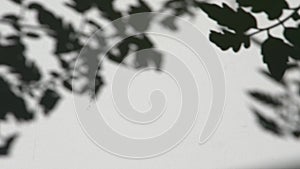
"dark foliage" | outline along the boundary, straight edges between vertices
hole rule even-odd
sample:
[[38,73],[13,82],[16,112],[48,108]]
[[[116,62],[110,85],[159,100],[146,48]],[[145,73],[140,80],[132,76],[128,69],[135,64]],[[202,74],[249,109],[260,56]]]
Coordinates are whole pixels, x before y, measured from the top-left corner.
[[[39,3],[26,4],[23,0],[10,0],[21,8],[20,14],[12,13],[8,13],[3,15],[0,20],[0,24],[5,24],[11,26],[17,33],[5,36],[0,35],[0,40],[8,41],[10,43],[0,44],[0,67],[8,68],[8,74],[4,74],[0,76],[0,95],[2,103],[0,110],[0,120],[5,121],[8,115],[14,116],[17,121],[30,121],[34,119],[35,111],[30,109],[28,103],[29,99],[33,100],[41,109],[45,115],[49,115],[53,111],[60,101],[62,97],[58,89],[61,88],[76,94],[89,94],[91,98],[95,98],[105,83],[100,72],[102,66],[95,63],[99,63],[99,57],[104,54],[107,43],[110,39],[100,35],[93,39],[97,44],[96,48],[92,47],[87,44],[83,55],[78,62],[80,70],[74,70],[77,56],[82,48],[85,40],[91,36],[97,30],[103,30],[102,25],[97,22],[97,18],[89,18],[84,15],[92,9],[97,10],[102,19],[113,21],[125,15],[152,11],[151,7],[143,0],[139,0],[138,4],[131,7],[129,11],[123,12],[117,10],[114,5],[114,0],[70,0],[64,5],[83,16],[82,24],[79,29],[71,23],[67,22],[65,18],[56,14],[45,6]],[[137,36],[130,36],[129,29],[137,31],[137,32],[146,30],[149,26],[152,18],[143,21],[143,26],[136,24],[142,22],[129,18],[128,22],[114,25],[117,31],[115,37],[123,39],[125,35],[129,37],[115,46],[112,50],[117,51],[117,53],[110,51],[105,55],[108,59],[117,64],[123,64],[124,59],[130,54],[140,50],[154,47],[154,43],[144,34]],[[23,42],[25,38],[29,38],[36,41],[45,35],[49,36],[55,43],[53,54],[61,66],[61,70],[54,70],[46,73],[50,75],[47,80],[46,77],[35,63],[26,56],[26,52],[27,46]],[[136,55],[133,66],[137,68],[148,66],[152,61],[159,70],[162,60],[162,55],[158,51],[154,51],[147,57]],[[171,4],[178,3],[174,1],[166,2],[164,7],[170,10],[174,10],[177,15],[182,15],[189,12],[188,6],[191,7],[188,1],[178,1],[181,5],[175,7]],[[0,149],[0,155],[7,155],[12,144],[16,137],[14,136],[6,138],[5,143]],[[23,15],[23,11],[30,11],[35,13],[37,26],[28,25]],[[76,85],[76,80],[86,82],[80,89],[73,86],[73,81]],[[81,29],[85,26],[88,26],[94,30],[88,33]],[[17,81],[12,82],[6,75],[15,77]]]
[[[250,45],[250,39],[256,35],[263,32],[268,32],[268,38],[261,44],[261,48],[263,57],[263,62],[266,63],[270,73],[275,79],[280,80],[283,78],[284,74],[288,67],[289,57],[299,60],[299,41],[300,33],[299,28],[289,27],[285,27],[284,23],[291,20],[298,21],[300,18],[297,12],[300,10],[300,6],[295,8],[290,8],[288,4],[285,0],[280,0],[276,1],[270,0],[254,0],[250,1],[246,0],[237,0],[238,8],[235,10],[227,5],[218,6],[218,5],[206,3],[198,3],[198,5],[209,17],[217,22],[220,26],[224,27],[223,33],[219,33],[211,30],[210,40],[223,50],[227,50],[231,47],[234,52],[238,52],[242,43],[247,49]],[[255,13],[265,12],[270,20],[278,20],[278,23],[265,28],[261,28],[257,27]],[[292,44],[292,46],[284,42],[285,41],[270,34],[270,30],[279,26],[284,26],[284,38]],[[281,18],[284,10],[289,10],[293,13],[284,18]],[[246,8],[251,8],[252,13],[246,12]],[[250,29],[254,33],[248,33]]]
[[253,92],[249,92],[250,96],[251,96],[258,101],[262,103],[273,107],[277,107],[282,106],[282,104],[280,100],[280,99],[277,98],[268,94],[262,92],[254,91]]
[[[299,70],[298,62],[300,58],[300,28],[299,24],[300,18],[299,14],[300,10],[300,3],[295,7],[290,7],[288,1],[284,0],[236,0],[237,10],[225,4],[221,6],[207,3],[196,3],[211,19],[217,22],[222,28],[222,32],[211,31],[210,36],[210,41],[217,45],[222,50],[227,50],[232,48],[234,52],[238,52],[243,45],[246,48],[250,47],[251,40],[261,47],[262,61],[267,65],[268,71],[263,70],[261,73],[284,89],[282,93],[276,95],[256,90],[249,92],[249,95],[256,101],[272,109],[276,118],[269,117],[264,113],[260,112],[256,109],[252,109],[260,126],[271,133],[282,136],[288,133],[297,138],[300,136],[299,132],[300,124],[297,117],[300,117],[300,107],[299,101],[295,97],[300,97],[300,86],[298,82],[298,92],[294,97],[289,88],[291,82],[286,80],[284,75],[293,70]],[[256,13],[265,13],[268,20],[275,22],[275,24],[262,28],[257,26],[257,20]],[[272,34],[271,30],[278,27],[283,27],[283,34]],[[266,33],[266,38],[258,41],[255,36],[262,33]],[[295,22],[296,27],[286,26],[286,22]],[[288,15],[284,16],[283,13],[287,11]]]
[[42,26],[46,26],[49,30],[48,34],[54,38],[56,42],[56,47],[55,54],[61,54],[80,50],[82,46],[79,41],[77,34],[74,28],[71,24],[63,22],[62,18],[56,16],[51,12],[49,11],[39,4],[33,3],[34,4],[30,4],[28,8],[34,10],[36,10],[38,14],[38,18],[37,18],[39,22]]
[[256,117],[257,121],[260,125],[261,127],[270,132],[276,135],[280,135],[279,136],[283,134],[280,127],[275,121],[270,118],[267,118],[267,117],[263,115],[263,113],[256,111],[258,110],[253,110],[254,113]]
[[5,139],[4,143],[5,141],[5,144],[4,145],[0,147],[0,156],[3,155],[9,155],[10,151],[10,149],[13,143],[17,137],[17,135],[12,135],[14,136],[11,136]]

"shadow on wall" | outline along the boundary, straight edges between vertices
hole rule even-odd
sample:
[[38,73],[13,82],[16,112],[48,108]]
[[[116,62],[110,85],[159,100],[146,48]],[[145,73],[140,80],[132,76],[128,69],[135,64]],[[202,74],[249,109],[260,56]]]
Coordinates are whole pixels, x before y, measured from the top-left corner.
[[[258,1],[240,0],[236,0],[236,4],[231,6],[237,6],[236,10],[224,3],[221,6],[213,4],[203,3],[198,3],[198,6],[212,19],[216,21],[219,26],[221,26],[221,31],[211,31],[210,36],[210,41],[217,45],[222,50],[232,49],[234,52],[238,52],[242,46],[248,49],[253,41],[256,44],[261,48],[262,60],[266,65],[268,71],[261,71],[263,75],[282,88],[284,92],[279,92],[276,94],[271,94],[258,90],[253,90],[249,92],[250,96],[260,103],[271,108],[273,112],[272,116],[268,116],[267,113],[261,111],[256,108],[250,108],[255,116],[258,123],[263,129],[279,136],[291,135],[297,138],[300,137],[300,91],[299,74],[291,80],[288,75],[299,71],[300,49],[300,27],[299,23],[300,19],[300,3],[290,3],[293,1],[281,0],[264,0]],[[265,13],[266,19],[273,23],[268,26],[263,27],[259,27],[257,23],[258,17],[255,15]],[[282,34],[274,33],[274,28],[283,27]],[[263,33],[266,39],[261,39]]]
[[[45,4],[33,3],[26,3],[26,0],[7,0],[22,8],[19,13],[10,12],[1,16],[0,24],[9,26],[16,33],[7,35],[0,31],[0,66],[6,70],[0,77],[0,98],[2,102],[0,110],[0,121],[6,121],[7,114],[14,116],[17,122],[31,122],[35,116],[35,110],[29,109],[28,100],[34,101],[37,106],[41,107],[45,115],[49,115],[57,105],[63,96],[58,91],[58,87],[80,95],[89,94],[91,98],[95,98],[105,83],[101,76],[102,65],[96,65],[102,56],[113,63],[125,65],[124,61],[129,54],[138,50],[156,47],[154,43],[145,33],[138,36],[130,36],[136,33],[142,32],[154,23],[152,18],[139,22],[130,19],[119,25],[114,25],[116,31],[113,36],[108,36],[100,23],[98,19],[85,17],[92,9],[96,9],[101,17],[107,21],[112,21],[126,15],[153,11],[146,1],[138,0],[138,4],[130,7],[128,11],[120,11],[113,6],[115,0],[69,0],[64,6],[84,16],[80,26],[76,27],[45,7]],[[170,0],[163,3],[159,11],[168,12],[176,16],[187,15],[193,17],[195,9],[203,11],[221,27],[221,31],[210,31],[210,41],[215,44],[222,50],[232,49],[234,52],[238,52],[242,46],[246,48],[250,47],[252,42],[260,45],[263,61],[269,70],[262,72],[284,88],[286,92],[274,96],[255,90],[250,92],[251,96],[260,102],[280,110],[276,112],[277,117],[281,122],[276,121],[253,107],[253,112],[261,126],[265,129],[281,136],[288,133],[298,137],[300,132],[299,117],[300,112],[298,98],[300,92],[290,92],[286,84],[293,83],[285,80],[285,75],[291,70],[299,70],[298,63],[300,56],[300,34],[299,17],[300,4],[293,6],[284,0],[264,0],[258,1],[236,0],[237,5],[236,9],[224,4],[220,6],[194,0]],[[42,74],[39,66],[27,56],[26,50],[29,46],[24,43],[25,38],[38,39],[45,34],[54,41],[55,48],[52,55],[60,64],[60,69],[47,72],[49,77]],[[155,50],[150,56],[136,56],[132,67],[136,69],[153,65],[159,70],[163,62],[163,55]],[[87,56],[79,59],[80,69],[74,70],[77,57],[84,43],[96,30],[101,30],[93,40],[97,45],[88,44],[83,53]],[[0,150],[0,155],[7,155],[17,135],[13,135],[3,139],[5,143]],[[258,27],[256,14],[264,13],[268,20],[277,23],[266,27]],[[171,30],[177,30],[175,17],[161,18],[160,24]],[[24,13],[30,11],[36,14],[35,25],[27,25]],[[109,41],[113,38],[123,39],[129,35],[106,54],[104,53],[108,47]],[[282,35],[274,34],[272,30],[278,27],[284,27]],[[260,34],[267,34],[266,39],[258,41],[256,36]],[[286,26],[292,20],[296,26]],[[9,80],[8,75],[16,77],[14,81]],[[290,13],[286,16],[282,16],[284,12]],[[97,72],[96,75],[91,76],[91,72]],[[84,27],[89,27],[91,31],[85,30]],[[84,84],[79,85],[79,81],[84,81]],[[76,85],[71,85],[72,80]],[[142,23],[138,27],[136,23]]]
[[[0,19],[0,25],[9,26],[14,33],[8,34],[0,31],[0,67],[6,70],[0,74],[0,98],[2,103],[0,109],[0,121],[5,122],[8,115],[12,115],[18,123],[25,122],[32,122],[35,118],[36,110],[31,109],[27,102],[32,101],[43,110],[44,115],[49,115],[58,104],[63,97],[57,88],[61,88],[80,95],[88,95],[92,98],[96,97],[102,87],[105,83],[101,76],[101,64],[98,65],[101,56],[117,64],[124,64],[124,59],[132,53],[139,50],[156,47],[149,37],[145,33],[138,36],[131,36],[134,34],[145,31],[153,22],[151,17],[147,20],[143,20],[142,24],[136,25],[137,21],[130,18],[121,25],[114,25],[116,31],[113,36],[108,36],[98,20],[94,18],[88,18],[87,15],[92,8],[97,10],[101,19],[112,21],[126,15],[144,12],[152,12],[151,8],[144,0],[139,0],[137,5],[131,6],[128,11],[122,12],[116,9],[113,4],[115,0],[102,0],[101,2],[97,0],[69,0],[64,6],[83,16],[80,26],[76,27],[71,23],[47,9],[45,4],[35,3],[27,3],[26,0],[7,0],[21,8],[19,12],[13,12],[5,13]],[[30,47],[23,42],[28,38],[34,40],[40,39],[42,36],[46,36],[54,41],[55,48],[52,54],[60,65],[60,69],[47,72],[47,75],[43,74],[40,67],[26,55],[30,55],[25,51]],[[187,15],[193,16],[192,7],[193,9],[195,1],[187,0],[172,0],[165,2],[162,6],[160,11],[167,11],[176,16]],[[154,65],[159,72],[163,62],[162,54],[155,50],[147,56],[142,56],[136,55],[132,65],[136,69]],[[17,137],[16,133],[10,136],[1,138],[4,143],[0,148],[0,156],[9,154],[10,148]],[[168,17],[161,20],[160,24],[172,30],[177,30],[175,18]],[[96,30],[100,30],[92,40],[97,45],[88,44],[82,52],[83,57],[77,60],[77,57],[85,42]],[[121,39],[130,36],[123,40],[114,47],[106,54],[104,53],[108,47],[108,42],[113,38],[117,38]],[[34,25],[26,24],[25,12],[34,12],[36,17]],[[74,70],[76,60],[79,65],[79,69]],[[9,76],[13,76],[15,80],[10,80]],[[78,81],[84,81],[83,85]],[[85,29],[87,26],[89,30]]]

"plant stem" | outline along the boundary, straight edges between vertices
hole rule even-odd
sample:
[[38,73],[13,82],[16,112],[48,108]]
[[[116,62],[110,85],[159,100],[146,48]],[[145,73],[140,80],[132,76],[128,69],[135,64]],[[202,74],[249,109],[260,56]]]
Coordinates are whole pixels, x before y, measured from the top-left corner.
[[253,36],[264,31],[269,31],[269,30],[274,28],[280,25],[282,25],[291,18],[292,18],[293,15],[297,13],[300,9],[300,6],[297,6],[299,7],[293,9],[294,11],[294,12],[282,20],[279,20],[278,23],[275,24],[265,28],[260,28],[255,32],[252,33],[246,36]]

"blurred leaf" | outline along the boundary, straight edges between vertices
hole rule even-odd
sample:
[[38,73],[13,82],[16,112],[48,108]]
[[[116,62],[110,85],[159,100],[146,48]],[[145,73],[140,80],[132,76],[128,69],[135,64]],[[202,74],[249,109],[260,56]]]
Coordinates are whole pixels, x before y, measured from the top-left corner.
[[174,15],[179,16],[186,14],[191,15],[189,16],[194,16],[194,14],[192,10],[191,11],[191,7],[193,7],[195,6],[194,1],[190,0],[168,0],[170,1],[166,1],[163,6],[165,10],[166,9],[170,9]]
[[228,31],[224,30],[223,33],[219,33],[214,31],[211,31],[210,36],[210,41],[214,43],[223,50],[227,50],[227,49],[231,48],[235,51],[234,52],[240,51],[239,50],[242,44],[244,44],[244,47],[248,48],[250,45],[250,39],[249,37],[242,34],[238,34],[232,33]]
[[133,14],[145,12],[150,12],[152,11],[148,4],[144,1],[142,0],[138,0],[139,4],[138,6],[130,6],[130,9],[128,13],[131,14]]
[[0,78],[0,98],[1,102],[0,111],[0,120],[5,120],[7,115],[10,114],[14,116],[18,121],[25,121],[32,120],[33,118],[33,113],[30,111],[28,109],[26,105],[25,100],[21,97],[15,94],[11,88],[11,84],[10,84],[1,77]]
[[66,61],[61,58],[59,58],[61,67],[64,69],[69,70],[70,68],[70,64]]
[[8,40],[19,41],[20,39],[21,38],[17,35],[11,35],[4,38]]
[[87,11],[92,8],[93,4],[93,0],[71,0],[71,3],[65,3],[66,5],[67,6],[75,10],[80,13],[83,13]]
[[265,117],[262,113],[254,109],[253,110],[253,111],[256,117],[257,121],[261,126],[261,127],[267,131],[268,131],[276,135],[280,135],[279,136],[283,134],[282,131],[282,130],[276,122],[270,118]]
[[102,30],[102,28],[99,24],[92,20],[87,20],[87,24],[88,23],[98,29]]
[[115,0],[102,0],[100,1],[94,1],[95,5],[99,10],[102,16],[112,21],[117,19],[121,17],[122,17],[122,13],[115,8],[114,4]]
[[47,10],[42,6],[36,3],[33,3],[29,5],[29,9],[37,10],[38,14],[38,21],[39,21],[41,25],[47,26],[47,27],[53,31],[47,33],[51,36],[56,40],[56,49],[55,54],[60,54],[67,53],[80,50],[82,46],[78,38],[77,33],[72,25],[63,22],[62,18],[56,16],[51,12]]
[[51,76],[53,76],[55,78],[59,78],[60,76],[61,75],[57,72],[53,71],[50,72]]
[[153,11],[151,9],[145,1],[141,0],[138,0],[139,4],[136,6],[131,6],[128,13],[134,16],[129,16],[128,23],[136,30],[140,32],[144,32],[149,28],[152,18],[151,14],[135,15],[132,14],[136,14],[145,12],[149,12]]
[[15,14],[7,14],[5,15],[1,18],[9,20],[13,22],[16,22],[21,18]]
[[275,97],[260,91],[252,91],[248,93],[250,94],[249,95],[261,103],[264,104],[275,107],[279,107],[282,106],[282,102],[280,101],[281,100]]
[[40,37],[38,34],[32,32],[29,32],[25,34],[27,35],[25,36],[36,39]]
[[276,82],[277,83],[282,84],[280,85],[286,86],[286,82],[282,79],[283,80],[279,80],[273,77],[269,72],[265,70],[261,70],[260,72],[267,77],[272,80]]
[[92,97],[96,97],[99,92],[101,88],[104,84],[104,82],[102,78],[98,73],[95,78],[94,92],[93,90],[94,94],[94,96]]
[[300,136],[300,131],[296,130],[298,131],[293,131],[292,134],[294,137],[299,138]]
[[135,68],[145,68],[150,66],[151,64],[151,68],[153,65],[156,69],[157,70],[161,70],[162,62],[162,55],[163,55],[159,50],[151,49],[152,50],[147,50],[141,51],[137,53],[136,53],[134,62]]
[[60,99],[61,98],[57,92],[51,89],[47,89],[43,94],[43,96],[41,98],[39,103],[44,110],[44,112],[47,116],[48,115],[50,111],[54,109]]
[[68,80],[64,80],[63,82],[63,86],[67,89],[71,91],[72,91],[72,85]]
[[250,29],[251,28],[256,28],[257,26],[256,19],[249,13],[240,8],[236,11],[235,11],[227,5],[223,3],[223,6],[221,7],[217,5],[213,4],[203,3],[198,3],[199,7],[212,19],[216,21],[219,25],[227,27],[237,32],[244,32]]
[[[108,58],[113,61],[117,63],[122,63],[122,62],[127,56],[130,51],[136,51],[144,49],[152,48],[153,47],[153,43],[150,40],[146,35],[142,35],[144,36],[132,36],[122,40],[119,44],[108,53]],[[116,54],[112,51],[115,50],[117,51]]]
[[25,49],[26,49],[24,45],[21,41],[19,36],[14,35],[8,38],[14,40],[14,44],[3,46],[0,45],[0,65],[4,65],[8,66],[11,73],[14,73],[18,75],[20,80],[24,83],[35,82],[39,80],[40,80],[41,76],[39,69],[34,63],[28,60],[24,54],[25,54]]
[[12,145],[18,136],[19,135],[14,134],[16,135],[9,136],[9,137],[5,139],[4,144],[0,146],[0,156],[9,155],[10,151],[10,149]]
[[167,16],[169,17],[164,18],[161,22],[162,25],[170,29],[171,30],[176,31],[178,28],[175,23],[176,17],[172,16]]
[[281,80],[288,66],[287,61],[288,63],[288,58],[291,52],[292,48],[281,39],[270,36],[269,37],[262,45],[262,50],[263,60],[268,66],[268,68],[273,77],[278,80]]
[[9,0],[17,4],[22,4],[23,0]]
[[275,19],[279,18],[282,14],[284,9],[288,9],[289,8],[288,3],[284,0],[237,0],[240,6],[248,7],[252,7],[252,12],[258,13],[261,12],[265,12],[268,16],[268,18],[272,20]]

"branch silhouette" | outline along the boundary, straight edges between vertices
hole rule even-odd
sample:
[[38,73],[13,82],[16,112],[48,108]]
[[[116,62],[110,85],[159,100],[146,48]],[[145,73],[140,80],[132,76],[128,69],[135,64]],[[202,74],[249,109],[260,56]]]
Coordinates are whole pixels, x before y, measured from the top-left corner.
[[[299,13],[300,9],[300,3],[295,7],[290,7],[289,2],[285,0],[262,0],[258,1],[240,0],[236,0],[237,8],[235,9],[223,3],[222,6],[202,2],[196,3],[210,18],[216,21],[221,28],[221,32],[211,31],[210,36],[210,40],[222,50],[227,50],[232,48],[234,52],[239,52],[242,46],[249,48],[251,44],[251,40],[258,45],[261,50],[262,57],[262,61],[266,64],[268,71],[261,71],[263,75],[280,86],[284,91],[277,94],[272,94],[258,90],[253,90],[249,92],[250,96],[259,103],[270,108],[273,112],[275,117],[270,117],[264,112],[260,111],[255,108],[251,109],[261,127],[267,131],[279,136],[291,135],[298,138],[300,129],[300,84],[285,78],[285,74],[290,72],[299,71],[300,47],[300,24],[299,26],[300,17]],[[264,13],[269,21],[277,21],[276,23],[266,27],[260,28],[257,25],[258,18],[256,14]],[[282,34],[274,33],[270,31],[280,26],[284,27]],[[265,39],[255,37],[264,32],[268,33]],[[291,86],[296,84],[297,91],[291,90]],[[294,22],[294,26],[288,26],[287,22]],[[284,12],[292,12],[283,18]]]

